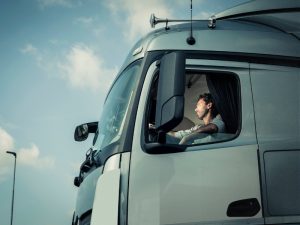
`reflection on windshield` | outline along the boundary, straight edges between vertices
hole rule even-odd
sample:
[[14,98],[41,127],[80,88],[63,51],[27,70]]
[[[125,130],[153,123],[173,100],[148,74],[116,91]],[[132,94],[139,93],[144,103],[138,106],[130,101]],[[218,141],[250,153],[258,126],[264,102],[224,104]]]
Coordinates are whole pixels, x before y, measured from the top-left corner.
[[99,122],[99,131],[97,139],[94,147],[99,150],[114,142],[118,141],[120,137],[122,132],[125,119],[128,109],[129,103],[136,86],[137,80],[137,72],[139,68],[139,63],[133,64],[122,73],[114,84],[105,102],[103,110],[102,115]]

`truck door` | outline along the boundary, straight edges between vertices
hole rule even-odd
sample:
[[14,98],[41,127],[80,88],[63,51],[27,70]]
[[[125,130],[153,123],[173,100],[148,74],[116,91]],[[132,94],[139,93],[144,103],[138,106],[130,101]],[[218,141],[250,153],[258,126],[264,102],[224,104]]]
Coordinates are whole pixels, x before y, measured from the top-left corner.
[[[218,61],[214,60],[204,60],[188,57],[185,61],[185,75],[184,113],[184,117],[181,123],[172,131],[185,130],[201,122],[195,115],[194,111],[198,96],[202,93],[209,93],[219,97],[224,107],[226,97],[234,96],[229,105],[235,108],[235,116],[231,118],[231,123],[226,125],[228,132],[201,135],[190,142],[183,143],[169,141],[167,135],[165,143],[156,143],[160,149],[153,154],[146,147],[159,140],[149,130],[155,120],[155,110],[157,98],[157,90],[160,80],[159,63],[155,62],[148,69],[141,96],[136,119],[132,150],[130,169],[128,207],[128,224],[132,225],[149,224],[183,224],[187,225],[202,224],[263,224],[258,159],[258,147],[255,132],[253,106],[248,63]],[[226,116],[223,112],[219,117],[224,121]],[[225,82],[226,88],[221,86]],[[223,90],[217,94],[219,88]]]
[[262,186],[262,192],[265,220],[266,224],[300,224],[300,124],[300,71],[299,67],[284,65],[274,65],[256,64],[252,63],[250,66],[250,73],[252,85],[256,123],[257,136],[259,147],[261,168]]

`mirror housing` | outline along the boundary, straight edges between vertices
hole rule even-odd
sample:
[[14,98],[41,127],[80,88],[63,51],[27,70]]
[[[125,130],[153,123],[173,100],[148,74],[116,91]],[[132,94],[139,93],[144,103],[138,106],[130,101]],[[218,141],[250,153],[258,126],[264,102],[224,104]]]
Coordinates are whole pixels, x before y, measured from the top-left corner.
[[98,128],[98,122],[90,122],[92,123],[88,123],[82,124],[80,125],[75,128],[74,137],[75,141],[81,142],[87,139],[89,134],[92,133],[96,133],[96,132]]
[[156,113],[155,122],[156,130],[163,132],[168,132],[179,124],[183,118],[184,114],[184,103],[185,81],[185,57],[184,53],[180,52],[174,52],[167,54],[161,59],[159,67],[160,67],[158,89],[157,98]]

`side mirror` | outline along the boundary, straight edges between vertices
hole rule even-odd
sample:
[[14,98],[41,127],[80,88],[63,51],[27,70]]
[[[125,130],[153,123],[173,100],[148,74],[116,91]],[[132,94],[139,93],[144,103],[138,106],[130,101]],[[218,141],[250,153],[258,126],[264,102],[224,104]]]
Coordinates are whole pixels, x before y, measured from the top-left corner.
[[155,122],[156,130],[164,132],[168,132],[179,124],[183,118],[184,114],[184,103],[185,81],[185,57],[184,53],[180,52],[174,52],[165,55],[160,62],[159,78],[157,98],[156,113]]
[[98,122],[90,122],[92,123],[88,123],[82,124],[80,125],[75,128],[74,137],[75,141],[79,141],[78,142],[86,140],[88,137],[89,133],[96,133],[96,132],[98,128]]

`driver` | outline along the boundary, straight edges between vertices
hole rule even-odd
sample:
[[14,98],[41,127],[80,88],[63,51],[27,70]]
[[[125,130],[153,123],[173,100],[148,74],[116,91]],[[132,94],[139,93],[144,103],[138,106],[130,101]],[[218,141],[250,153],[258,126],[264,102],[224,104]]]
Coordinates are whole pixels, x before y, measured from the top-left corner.
[[[176,132],[172,132],[172,131],[168,133],[170,136],[174,137],[179,140],[181,140],[180,143],[186,142],[196,137],[198,133],[203,133],[210,134],[219,132],[220,133],[224,133],[225,131],[225,125],[220,115],[219,115],[214,103],[212,97],[210,93],[204,93],[199,96],[195,110],[197,117],[201,120],[203,120],[203,124],[196,125],[186,130],[181,130]],[[167,142],[169,142],[170,138],[167,137]]]

